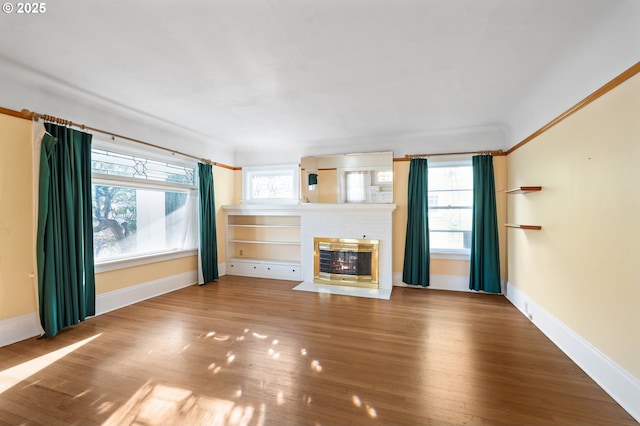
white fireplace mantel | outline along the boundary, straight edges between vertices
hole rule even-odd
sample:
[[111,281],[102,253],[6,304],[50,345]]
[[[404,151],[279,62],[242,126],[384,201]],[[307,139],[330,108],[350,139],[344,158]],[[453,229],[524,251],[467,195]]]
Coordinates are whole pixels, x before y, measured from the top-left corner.
[[396,207],[396,204],[304,204],[300,206],[302,213],[301,218],[301,265],[304,282],[313,282],[313,237],[372,239],[380,240],[379,257],[379,288],[392,289],[392,214]]

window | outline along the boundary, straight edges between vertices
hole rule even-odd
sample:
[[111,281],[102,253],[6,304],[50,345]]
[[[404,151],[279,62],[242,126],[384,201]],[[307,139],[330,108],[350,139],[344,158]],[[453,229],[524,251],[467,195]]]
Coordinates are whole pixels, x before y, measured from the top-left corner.
[[430,246],[432,252],[463,254],[470,254],[472,217],[473,189],[473,174],[470,162],[450,162],[448,163],[430,163],[428,171],[429,191],[428,189]]
[[244,201],[248,203],[278,203],[287,204],[298,203],[299,199],[299,170],[298,165],[282,165],[278,166],[243,167],[243,187]]
[[197,202],[196,173],[195,164],[182,163],[174,157],[164,161],[134,154],[119,146],[112,147],[96,141],[92,150],[92,191],[95,263],[139,257],[154,254],[196,249],[197,228],[196,223]]
[[366,201],[366,189],[370,186],[367,178],[368,172],[362,171],[345,171],[346,195],[346,203],[362,203]]
[[338,199],[340,203],[391,203],[393,198],[393,174],[392,170],[386,169],[372,169],[369,167],[350,167],[348,168],[341,168],[337,170],[339,182]]
[[391,170],[383,170],[379,171],[374,171],[374,184],[379,185],[392,185],[393,181],[393,171]]

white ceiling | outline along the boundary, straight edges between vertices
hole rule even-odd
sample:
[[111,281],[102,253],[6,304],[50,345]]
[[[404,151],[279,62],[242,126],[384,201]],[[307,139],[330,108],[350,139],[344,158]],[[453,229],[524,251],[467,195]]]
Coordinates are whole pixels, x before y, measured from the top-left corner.
[[[21,105],[3,105],[0,93],[0,106],[38,110],[29,98],[49,83],[57,87],[56,95],[78,97],[114,108],[120,114],[144,117],[243,150],[275,144],[281,148],[293,147],[300,151],[321,141],[346,141],[372,137],[413,134],[471,128],[508,128],[509,110],[607,18],[623,0],[290,0],[92,1],[58,0],[46,3],[47,11],[39,16],[10,14],[1,15],[0,60],[31,77]],[[38,111],[58,115],[65,111]],[[62,117],[82,122],[83,117]]]

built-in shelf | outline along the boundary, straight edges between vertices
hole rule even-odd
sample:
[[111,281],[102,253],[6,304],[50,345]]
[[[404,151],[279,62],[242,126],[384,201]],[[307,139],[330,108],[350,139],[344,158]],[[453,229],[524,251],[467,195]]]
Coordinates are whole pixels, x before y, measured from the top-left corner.
[[298,241],[283,241],[271,240],[267,241],[255,240],[248,240],[230,239],[229,242],[232,243],[236,243],[259,244],[263,244],[286,245],[298,245],[301,243]]
[[297,281],[301,280],[300,251],[301,216],[299,210],[290,208],[284,209],[279,206],[224,206],[227,219],[227,249],[226,274],[234,275],[291,280]]
[[521,187],[514,188],[506,191],[507,194],[523,194],[531,192],[540,191],[542,188],[542,186],[519,186]]
[[505,224],[506,227],[513,228],[529,230],[541,230],[542,226],[538,225],[530,225],[512,224]]

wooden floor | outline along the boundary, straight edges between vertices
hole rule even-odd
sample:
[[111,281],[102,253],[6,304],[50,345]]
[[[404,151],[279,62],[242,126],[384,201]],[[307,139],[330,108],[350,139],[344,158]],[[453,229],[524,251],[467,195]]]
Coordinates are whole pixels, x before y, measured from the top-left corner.
[[0,424],[84,425],[99,424],[325,425],[426,425],[625,424],[638,424],[507,301],[499,296],[394,287],[390,301],[292,291],[296,283],[226,276],[204,287],[193,286],[91,319],[65,331],[52,340],[31,339],[0,349]]

